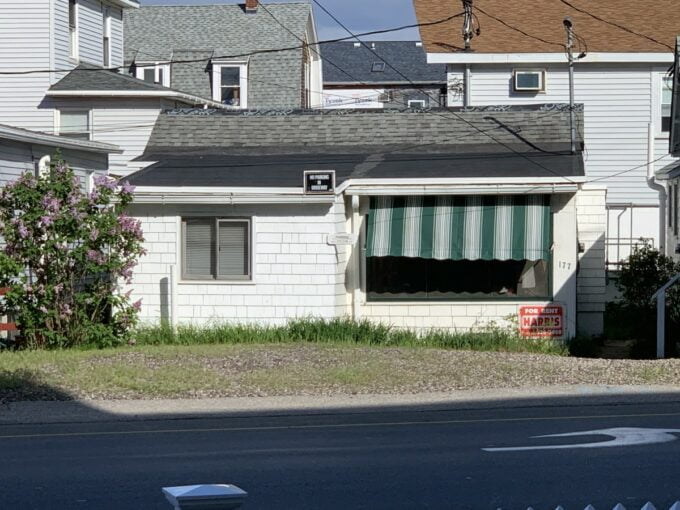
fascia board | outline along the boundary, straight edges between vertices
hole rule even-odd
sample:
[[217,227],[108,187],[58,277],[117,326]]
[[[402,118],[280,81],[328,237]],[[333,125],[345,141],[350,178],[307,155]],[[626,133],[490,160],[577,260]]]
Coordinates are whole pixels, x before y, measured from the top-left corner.
[[[567,56],[563,53],[427,53],[427,64],[530,64],[567,63]],[[590,52],[585,58],[578,60],[578,63],[656,63],[671,64],[673,60],[673,52],[659,53],[622,53]]]

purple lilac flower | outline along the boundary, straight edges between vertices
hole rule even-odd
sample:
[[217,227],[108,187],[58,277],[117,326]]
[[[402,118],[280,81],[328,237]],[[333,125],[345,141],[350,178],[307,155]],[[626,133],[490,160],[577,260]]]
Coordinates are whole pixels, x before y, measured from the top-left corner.
[[60,207],[60,201],[56,198],[50,195],[46,195],[41,202],[44,208],[49,212],[53,213],[58,211]]
[[100,188],[103,188],[114,191],[116,187],[116,182],[112,179],[106,176],[95,176],[94,181],[95,185]]
[[29,233],[27,228],[23,225],[21,225],[18,227],[18,231],[19,235],[22,239],[26,239],[27,238]]
[[99,236],[99,232],[98,229],[94,228],[93,228],[90,233],[89,237],[92,242],[96,241]]
[[135,192],[136,187],[130,184],[128,181],[124,181],[121,186],[121,192],[127,194],[131,194]]
[[142,303],[142,299],[139,299],[139,300],[133,303],[132,306],[135,310],[136,311],[140,311],[141,309]]
[[91,204],[91,205],[95,205],[96,203],[100,198],[100,194],[98,189],[94,189],[89,195],[89,200]]
[[40,226],[47,227],[53,225],[54,221],[52,217],[47,215],[40,217],[39,224]]

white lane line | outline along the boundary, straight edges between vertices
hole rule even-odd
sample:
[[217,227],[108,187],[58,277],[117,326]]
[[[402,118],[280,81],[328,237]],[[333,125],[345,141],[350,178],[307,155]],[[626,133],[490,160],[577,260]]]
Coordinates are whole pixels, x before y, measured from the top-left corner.
[[612,439],[603,441],[596,442],[569,444],[514,447],[492,448],[482,448],[483,451],[492,452],[507,452],[520,451],[543,450],[571,449],[590,448],[620,447],[664,443],[671,442],[679,439],[673,433],[680,433],[680,429],[631,428],[621,427],[614,428],[568,433],[537,436],[532,437],[534,438],[571,437],[601,435],[612,437]]

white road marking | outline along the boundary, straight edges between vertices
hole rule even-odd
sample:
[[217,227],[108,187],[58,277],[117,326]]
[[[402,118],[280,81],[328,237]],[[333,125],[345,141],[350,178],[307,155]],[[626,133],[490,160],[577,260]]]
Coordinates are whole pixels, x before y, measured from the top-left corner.
[[519,447],[491,448],[482,448],[483,451],[492,452],[499,452],[566,449],[591,448],[617,447],[663,443],[671,442],[679,439],[674,433],[680,433],[680,429],[631,428],[622,427],[560,434],[536,436],[532,438],[571,437],[598,435],[611,436],[613,439],[598,442],[556,445],[529,446]]

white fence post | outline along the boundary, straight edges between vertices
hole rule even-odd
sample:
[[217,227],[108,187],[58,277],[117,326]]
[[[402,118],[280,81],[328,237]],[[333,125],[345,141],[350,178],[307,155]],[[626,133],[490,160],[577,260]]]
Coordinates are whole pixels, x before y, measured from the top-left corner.
[[657,305],[657,358],[662,360],[665,356],[665,325],[666,291],[680,279],[680,274],[673,277],[652,296],[652,300],[656,299]]

